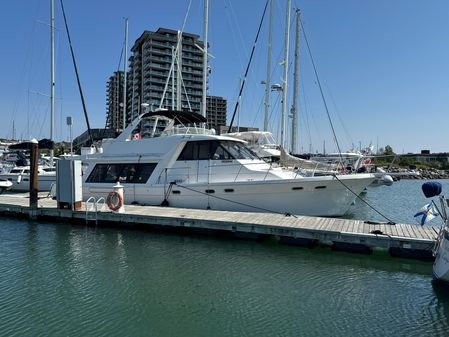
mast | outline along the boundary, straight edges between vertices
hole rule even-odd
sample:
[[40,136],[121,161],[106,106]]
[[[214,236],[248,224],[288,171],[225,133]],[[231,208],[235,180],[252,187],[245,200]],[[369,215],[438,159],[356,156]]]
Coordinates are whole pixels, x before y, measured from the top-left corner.
[[[54,65],[54,0],[50,0],[50,115],[51,113],[50,120],[50,140],[53,141],[54,125],[54,88],[55,84]],[[50,164],[53,165],[54,150],[51,148],[50,155]]]
[[177,52],[177,90],[176,109],[180,112],[182,108],[181,104],[182,88],[182,32],[178,31]]
[[207,79],[208,67],[207,69],[208,63],[208,4],[209,0],[204,0],[204,37],[203,60],[203,89],[202,98],[201,115],[206,118],[207,104]]
[[268,41],[267,48],[267,64],[266,71],[267,71],[265,87],[265,99],[264,106],[265,104],[264,126],[264,131],[268,131],[269,108],[270,104],[269,102],[271,75],[271,68],[272,46],[272,27],[273,5],[273,0],[270,0],[269,29]]
[[300,24],[299,26],[300,20],[300,10],[296,8],[295,13],[295,38],[294,71],[293,75],[294,77],[293,82],[294,87],[293,88],[293,102],[291,110],[292,118],[292,125],[291,146],[291,150],[294,154],[297,150],[297,139],[298,107],[297,103],[298,99],[298,80],[299,58],[299,42]]
[[291,0],[288,0],[287,3],[286,18],[285,37],[284,60],[284,70],[282,82],[282,104],[281,127],[281,136],[280,145],[285,148],[285,135],[286,121],[287,99],[287,85],[288,77],[289,49],[290,27],[290,14]]
[[122,129],[123,131],[126,127],[126,121],[127,101],[127,66],[128,58],[127,60],[128,39],[128,18],[125,18],[125,36],[124,57],[124,74],[123,105],[123,112],[122,123],[123,127]]

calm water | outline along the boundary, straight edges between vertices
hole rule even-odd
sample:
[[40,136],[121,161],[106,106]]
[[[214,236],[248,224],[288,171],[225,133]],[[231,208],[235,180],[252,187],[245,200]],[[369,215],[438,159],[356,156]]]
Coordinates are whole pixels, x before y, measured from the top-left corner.
[[[421,336],[449,336],[449,289],[431,283],[431,263],[389,258],[385,253],[377,252],[372,256],[332,252],[323,248],[311,249],[283,246],[272,240],[261,243],[196,236],[186,236],[148,232],[29,222],[0,217],[0,336],[7,336]],[[415,200],[410,200],[410,192],[420,187],[420,182],[405,181],[388,188],[371,189],[365,197],[371,201],[377,196],[407,208],[416,203],[418,208],[426,202],[415,192]],[[352,216],[366,215],[367,210],[355,204]],[[407,221],[409,214],[388,212],[396,220]]]
[[[364,200],[389,219],[397,223],[416,223],[413,217],[420,208],[429,202],[422,192],[421,186],[426,181],[420,180],[403,180],[393,183],[393,186],[381,186],[372,188],[368,188],[368,193],[362,196]],[[382,221],[388,221],[360,200],[356,200],[355,205],[351,206],[349,213],[346,217],[356,219]],[[443,189],[443,194],[449,197],[449,180],[433,180],[441,182]],[[427,224],[432,225],[439,226],[441,222],[438,217]]]

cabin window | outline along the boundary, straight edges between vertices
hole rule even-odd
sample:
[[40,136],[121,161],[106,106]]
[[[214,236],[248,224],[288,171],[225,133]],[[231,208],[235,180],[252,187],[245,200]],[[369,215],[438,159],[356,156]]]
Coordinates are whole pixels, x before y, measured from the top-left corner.
[[249,149],[239,142],[211,140],[209,141],[193,141],[186,144],[178,159],[179,161],[198,160],[219,160],[242,159],[258,159],[257,155],[255,154]]
[[259,159],[255,153],[251,150],[249,149],[243,144],[239,142],[229,141],[220,141],[220,145],[227,151],[230,153],[233,158],[238,159]]
[[147,182],[157,164],[155,163],[128,163],[124,164],[96,164],[93,170],[85,182],[98,183],[114,183],[118,182],[122,183],[143,184]]

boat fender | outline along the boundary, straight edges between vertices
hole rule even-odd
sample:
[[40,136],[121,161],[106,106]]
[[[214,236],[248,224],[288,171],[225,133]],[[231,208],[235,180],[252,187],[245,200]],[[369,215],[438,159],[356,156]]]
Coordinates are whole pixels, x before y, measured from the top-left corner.
[[17,178],[16,183],[19,184],[21,183],[22,179],[22,175],[19,175]]
[[441,183],[432,181],[428,182],[427,182],[422,185],[422,190],[426,198],[430,198],[436,196],[440,194],[442,190],[442,186]]
[[108,206],[112,211],[116,211],[120,209],[123,205],[123,199],[121,195],[117,192],[115,191],[113,191],[109,193],[106,200],[106,203]]

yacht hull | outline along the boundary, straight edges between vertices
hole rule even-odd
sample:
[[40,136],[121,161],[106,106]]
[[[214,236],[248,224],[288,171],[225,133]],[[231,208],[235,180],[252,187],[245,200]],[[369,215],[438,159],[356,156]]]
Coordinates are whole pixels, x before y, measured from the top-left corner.
[[[340,216],[344,215],[358,195],[373,181],[374,177],[369,174],[360,174],[335,177],[331,176],[325,177],[312,177],[308,178],[255,181],[245,181],[185,184],[175,184],[169,185],[159,184],[139,186],[131,184],[124,184],[124,194],[125,204],[136,203],[144,205],[161,205],[165,199],[169,206],[175,207],[232,211],[290,213],[288,214],[315,216]],[[84,200],[92,196],[99,197],[105,197],[112,190],[112,186],[101,184],[83,184],[83,196]]]
[[432,273],[434,279],[442,281],[449,282],[449,233],[446,227],[442,236],[441,237],[441,241],[439,245],[435,260],[433,265],[433,269]]

